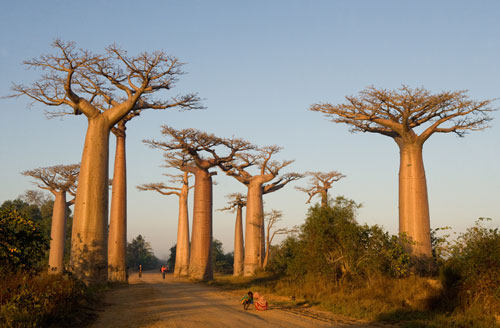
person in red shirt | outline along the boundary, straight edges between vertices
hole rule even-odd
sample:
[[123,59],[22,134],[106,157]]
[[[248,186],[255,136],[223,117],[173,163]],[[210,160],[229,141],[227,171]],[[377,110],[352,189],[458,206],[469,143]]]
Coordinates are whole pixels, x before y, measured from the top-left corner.
[[165,279],[165,277],[167,270],[165,266],[166,265],[162,265],[161,270],[163,279]]

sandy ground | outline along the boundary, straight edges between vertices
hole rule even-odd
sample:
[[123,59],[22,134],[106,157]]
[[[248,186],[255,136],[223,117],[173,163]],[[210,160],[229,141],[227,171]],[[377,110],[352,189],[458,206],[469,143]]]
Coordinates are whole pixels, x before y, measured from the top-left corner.
[[159,273],[143,273],[142,278],[138,278],[137,273],[131,276],[127,287],[115,289],[105,294],[103,300],[105,304],[103,310],[98,313],[98,318],[91,327],[177,327],[182,328],[229,327],[233,328],[244,327],[295,327],[300,328],[315,327],[319,328],[326,327],[382,327],[375,324],[369,324],[351,319],[338,317],[328,313],[310,309],[304,309],[293,307],[273,306],[271,301],[269,310],[260,312],[253,307],[245,312],[239,302],[241,292],[234,292],[223,291],[215,287],[192,283],[182,278],[176,278],[169,274],[164,281]]

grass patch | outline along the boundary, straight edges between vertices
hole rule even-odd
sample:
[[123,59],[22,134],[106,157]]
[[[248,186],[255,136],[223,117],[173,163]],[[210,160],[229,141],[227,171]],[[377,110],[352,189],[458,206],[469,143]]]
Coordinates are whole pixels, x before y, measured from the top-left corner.
[[414,275],[406,278],[397,279],[380,276],[371,277],[361,284],[344,284],[340,286],[331,286],[314,277],[305,277],[300,283],[286,278],[280,279],[276,276],[269,273],[261,272],[255,277],[236,277],[225,275],[216,275],[215,280],[207,283],[228,290],[257,290],[261,292],[276,295],[271,299],[274,306],[295,307],[308,307],[315,305],[327,311],[354,318],[375,322],[397,324],[402,327],[414,328],[427,327],[474,327],[485,328],[500,327],[498,320],[493,316],[485,314],[479,306],[472,306],[466,309],[448,309],[442,304],[443,289],[440,283],[436,280]]

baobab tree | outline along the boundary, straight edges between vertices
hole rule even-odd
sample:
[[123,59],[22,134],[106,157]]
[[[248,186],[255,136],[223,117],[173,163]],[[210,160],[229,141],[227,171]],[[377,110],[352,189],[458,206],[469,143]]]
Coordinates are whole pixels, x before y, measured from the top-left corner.
[[[289,183],[302,177],[299,173],[290,173],[279,175],[280,170],[294,162],[287,159],[280,162],[271,160],[272,156],[278,153],[282,149],[277,146],[268,146],[260,149],[255,153],[251,153],[247,152],[238,154],[233,161],[219,164],[222,170],[242,183],[247,186],[247,205],[245,230],[244,276],[250,276],[255,275],[258,268],[262,268],[265,252],[264,210],[263,207],[263,195],[279,190]],[[254,165],[258,170],[257,174],[252,175],[248,169]]]
[[28,67],[42,70],[47,72],[29,86],[13,85],[14,96],[27,96],[35,101],[56,109],[47,113],[49,117],[65,115],[86,115],[88,125],[82,157],[78,188],[76,197],[72,236],[71,263],[73,272],[88,283],[103,281],[107,279],[108,175],[109,136],[111,128],[130,112],[136,110],[169,108],[174,104],[182,104],[185,109],[198,108],[198,97],[194,94],[178,96],[168,100],[154,99],[153,94],[173,87],[179,75],[183,74],[179,60],[161,51],[150,53],[143,53],[137,56],[128,56],[126,52],[115,45],[106,48],[106,53],[101,55],[85,50],[76,50],[75,43],[56,40],[53,44],[56,53],[39,57],[25,62]]
[[399,232],[407,235],[413,242],[411,249],[413,256],[427,258],[432,257],[430,235],[430,223],[427,188],[422,153],[424,143],[433,133],[454,133],[461,137],[468,131],[474,131],[483,130],[491,119],[487,114],[493,110],[489,105],[493,100],[474,101],[469,99],[466,91],[446,91],[434,94],[423,88],[412,89],[404,85],[399,90],[388,90],[369,87],[360,92],[358,96],[346,96],[347,103],[335,105],[327,103],[312,104],[310,110],[324,113],[328,117],[335,123],[344,123],[350,125],[352,132],[367,132],[376,133],[393,138],[399,148],[400,154],[399,187]]
[[51,231],[51,236],[49,256],[49,263],[48,274],[61,274],[64,270],[64,263],[65,235],[68,207],[74,203],[74,198],[67,202],[67,192],[71,195],[75,196],[76,189],[79,171],[79,164],[73,164],[71,165],[60,165],[49,167],[39,168],[22,172],[23,175],[32,177],[39,182],[34,182],[39,188],[50,191],[55,197],[53,208]]
[[309,181],[309,185],[306,187],[295,187],[296,189],[307,193],[309,197],[305,204],[309,204],[312,198],[316,195],[321,195],[321,207],[328,207],[328,190],[332,188],[332,183],[336,182],[345,177],[345,175],[335,171],[331,171],[329,172],[307,172],[303,175],[310,177]]
[[[212,176],[217,173],[209,170],[218,165],[231,161],[238,152],[244,151],[254,148],[251,144],[240,139],[225,139],[193,129],[178,130],[164,125],[161,130],[163,135],[171,139],[167,142],[151,140],[143,141],[152,147],[168,151],[179,151],[190,156],[194,166],[181,164],[177,166],[182,170],[192,173],[195,177],[193,220],[190,260],[189,267],[189,277],[200,280],[213,280],[213,271],[211,257],[212,229]],[[224,156],[217,155],[216,147],[223,147],[228,153]]]
[[242,210],[246,205],[246,198],[243,194],[239,193],[233,193],[226,196],[229,199],[227,207],[220,209],[220,211],[227,211],[236,212],[235,228],[234,247],[234,252],[233,275],[235,276],[239,276],[243,275],[244,253],[243,229],[242,216]]
[[179,197],[179,206],[178,223],[175,264],[174,275],[177,276],[187,276],[189,269],[189,232],[188,209],[188,195],[189,191],[192,187],[189,186],[189,174],[186,170],[182,175],[167,175],[171,178],[170,183],[181,183],[182,187],[177,187],[169,186],[163,183],[150,183],[137,186],[138,190],[145,191],[150,190],[155,191],[163,195],[175,195]]
[[127,282],[126,248],[127,246],[126,234],[127,236],[127,205],[126,182],[126,123],[134,117],[139,115],[139,112],[131,111],[116,124],[111,130],[116,138],[116,144],[112,186],[112,192],[110,218],[108,237],[108,280],[112,281]]

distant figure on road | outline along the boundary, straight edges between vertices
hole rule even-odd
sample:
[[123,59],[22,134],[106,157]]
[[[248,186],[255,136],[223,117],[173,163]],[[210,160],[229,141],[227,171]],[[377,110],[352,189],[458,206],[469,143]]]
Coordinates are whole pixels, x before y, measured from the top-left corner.
[[139,276],[140,279],[142,276],[142,264],[139,264],[138,272]]
[[164,266],[166,265],[162,265],[161,270],[163,279],[165,279],[166,271],[167,273],[167,268]]
[[253,303],[253,295],[252,291],[250,291],[245,295],[243,296],[241,300],[241,304],[243,305],[244,310],[247,310],[251,303],[252,305]]

